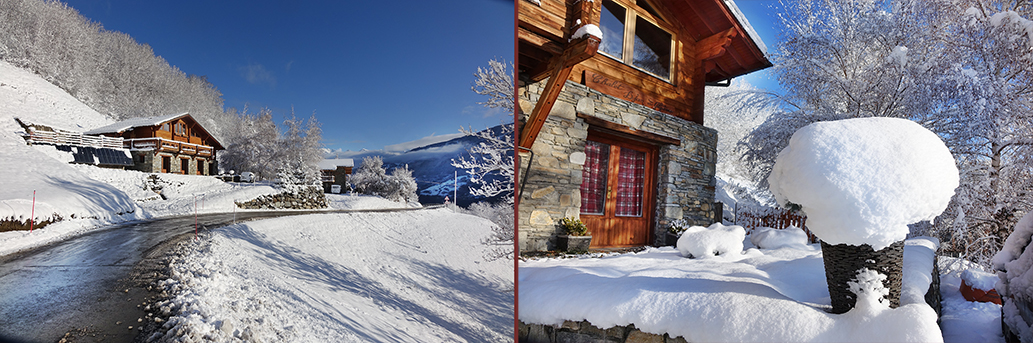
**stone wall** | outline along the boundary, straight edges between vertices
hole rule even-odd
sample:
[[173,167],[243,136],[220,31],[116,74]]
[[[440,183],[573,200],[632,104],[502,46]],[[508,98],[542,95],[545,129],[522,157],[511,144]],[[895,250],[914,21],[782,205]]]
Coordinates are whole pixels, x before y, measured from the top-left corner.
[[315,188],[310,191],[295,193],[289,193],[285,192],[271,195],[264,195],[252,200],[244,202],[236,202],[237,208],[250,209],[319,209],[328,207],[327,201],[320,188]]
[[688,343],[682,336],[671,337],[667,334],[657,334],[649,333],[636,329],[634,325],[622,326],[616,326],[606,329],[599,328],[586,321],[575,322],[571,321],[566,321],[560,326],[537,324],[526,324],[521,321],[519,325],[518,337],[520,343],[572,343],[589,342],[612,343]]
[[[521,185],[519,212],[519,239],[521,251],[538,251],[555,249],[555,236],[562,233],[556,224],[562,217],[578,217],[580,212],[582,171],[585,160],[584,148],[589,126],[580,116],[591,116],[633,129],[679,139],[680,145],[665,144],[659,147],[659,165],[657,169],[657,194],[654,224],[654,245],[662,245],[666,226],[670,221],[683,218],[693,225],[709,226],[714,220],[715,175],[717,132],[690,121],[656,111],[644,106],[608,96],[579,84],[567,81],[532,148],[534,156],[527,152],[520,151]],[[538,99],[547,80],[520,87],[519,104],[526,117]]]
[[[217,175],[217,164],[210,160],[204,157],[191,157],[188,159],[182,159],[179,155],[163,153],[155,154],[153,150],[139,150],[131,152],[133,159],[134,165],[133,169],[144,172],[161,172],[161,166],[163,157],[168,156],[170,159],[170,165],[169,172],[175,174],[182,174],[181,163],[185,161],[188,163],[188,175],[197,175],[198,165],[203,164],[204,171],[203,175]],[[181,155],[185,157],[190,155]]]

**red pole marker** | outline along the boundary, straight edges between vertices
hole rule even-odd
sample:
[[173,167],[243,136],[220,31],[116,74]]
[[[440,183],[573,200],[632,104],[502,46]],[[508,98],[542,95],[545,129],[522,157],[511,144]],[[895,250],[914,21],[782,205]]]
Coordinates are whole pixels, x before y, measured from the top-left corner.
[[30,215],[29,222],[30,220],[30,234],[33,229],[34,225],[34,207],[36,191],[35,189],[33,192],[33,198]]

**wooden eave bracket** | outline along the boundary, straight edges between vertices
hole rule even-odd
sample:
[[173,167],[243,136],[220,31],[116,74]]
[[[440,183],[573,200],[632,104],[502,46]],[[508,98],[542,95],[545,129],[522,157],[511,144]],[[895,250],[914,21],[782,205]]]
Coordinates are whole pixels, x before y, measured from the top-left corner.
[[740,36],[741,34],[737,28],[734,26],[721,32],[699,40],[696,45],[697,51],[697,56],[700,61],[704,61],[713,59],[719,57],[724,54],[734,38]]
[[565,48],[563,53],[554,57],[548,64],[547,72],[544,77],[550,77],[530,116],[521,131],[519,143],[520,147],[529,149],[537,137],[573,67],[579,63],[595,55],[601,42],[600,38],[590,35],[573,41]]

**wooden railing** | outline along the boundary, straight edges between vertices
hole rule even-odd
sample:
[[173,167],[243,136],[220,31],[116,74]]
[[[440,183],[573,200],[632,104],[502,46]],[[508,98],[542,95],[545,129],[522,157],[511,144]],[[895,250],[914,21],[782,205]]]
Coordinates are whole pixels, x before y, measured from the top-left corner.
[[128,149],[139,150],[156,149],[164,151],[191,155],[206,156],[212,156],[213,148],[209,146],[177,141],[155,137],[153,138],[144,138],[128,139],[124,140],[124,148]]
[[65,145],[88,147],[103,148],[122,149],[124,145],[122,137],[112,137],[85,135],[81,133],[60,131],[51,131],[31,130],[28,134],[28,143],[33,144],[42,144]]
[[735,224],[743,226],[750,234],[754,228],[763,227],[768,227],[778,229],[785,229],[791,226],[794,226],[802,229],[806,232],[811,243],[815,243],[819,240],[805,227],[807,217],[788,210],[769,208],[757,209],[737,208],[735,215]]

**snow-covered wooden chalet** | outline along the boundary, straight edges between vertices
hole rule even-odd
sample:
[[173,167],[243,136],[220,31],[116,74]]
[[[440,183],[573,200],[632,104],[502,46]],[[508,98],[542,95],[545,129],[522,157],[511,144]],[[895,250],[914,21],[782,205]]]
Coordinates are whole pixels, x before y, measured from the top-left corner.
[[225,149],[220,143],[192,117],[187,113],[145,118],[133,118],[84,132],[89,135],[99,135],[123,138],[124,147],[131,152],[134,169],[146,172],[155,172],[200,175],[214,175],[218,173],[216,151]]
[[354,165],[354,159],[335,158],[333,159],[325,159],[317,163],[321,173],[321,180],[323,187],[325,193],[334,193],[334,186],[337,186],[337,194],[347,190],[347,178],[352,172]]
[[580,217],[592,231],[592,248],[658,245],[663,241],[666,225],[679,218],[704,227],[715,221],[714,195],[717,131],[703,126],[704,86],[727,84],[732,78],[771,66],[765,47],[732,0],[518,0],[519,104],[521,126],[519,135],[520,159],[519,239],[521,251],[551,250],[560,231],[557,222],[564,217]]

